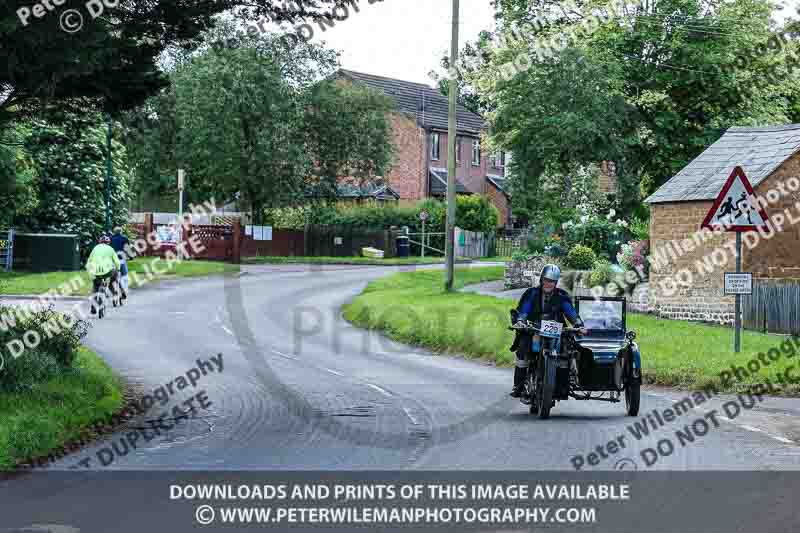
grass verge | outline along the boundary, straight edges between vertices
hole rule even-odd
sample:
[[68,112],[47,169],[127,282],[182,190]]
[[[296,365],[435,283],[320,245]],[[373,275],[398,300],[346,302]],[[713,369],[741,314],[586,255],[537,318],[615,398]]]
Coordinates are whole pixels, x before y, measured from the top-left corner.
[[[249,264],[333,264],[356,265],[407,265],[440,264],[444,263],[444,258],[440,257],[428,257],[424,258],[418,257],[377,259],[365,257],[329,257],[325,256],[321,257],[293,257],[264,256],[260,257],[243,258],[241,262]],[[458,258],[457,261],[462,262],[470,262],[471,260],[464,258]]]
[[99,356],[85,347],[81,347],[72,369],[45,382],[32,385],[27,391],[11,393],[0,392],[0,470],[9,470],[23,460],[44,455],[81,435],[82,431],[97,421],[108,419],[121,408],[124,402],[122,382]]
[[[59,294],[65,295],[82,296],[88,295],[91,291],[92,285],[88,274],[84,271],[76,272],[56,272],[38,273],[16,272],[6,273],[0,271],[0,294],[13,295],[34,295],[43,294],[52,289],[58,289]],[[144,285],[144,280],[151,281],[169,277],[194,277],[228,273],[239,271],[239,265],[221,262],[196,260],[178,262],[171,265],[168,271],[162,274],[152,274],[152,280],[146,270],[153,258],[140,258],[129,262],[129,277],[131,288]],[[60,291],[59,287],[68,287],[77,276],[80,281],[70,290]],[[158,271],[166,268],[166,262],[159,262],[157,266]],[[137,279],[143,281],[137,284]]]
[[[508,350],[513,340],[513,333],[507,329],[510,309],[516,305],[515,301],[468,293],[446,293],[443,288],[444,273],[439,270],[396,274],[370,283],[362,294],[344,307],[344,317],[358,326],[382,331],[395,340],[428,348],[441,353],[454,353],[492,361],[507,367],[514,362],[514,354]],[[690,389],[714,386],[722,391],[742,392],[759,383],[776,382],[775,377],[800,360],[800,347],[787,341],[787,337],[747,331],[742,331],[742,352],[736,355],[733,350],[733,330],[729,328],[655,318],[649,315],[629,314],[627,326],[637,332],[642,359],[643,376],[646,383],[674,386]],[[758,372],[748,372],[748,376],[725,384],[720,378],[721,371],[730,371],[733,365],[747,369],[748,362],[776,347],[781,354],[767,366],[762,363]],[[457,269],[456,286],[502,278],[503,267]],[[800,384],[787,384],[782,394],[800,396]],[[800,368],[793,375],[800,376]]]

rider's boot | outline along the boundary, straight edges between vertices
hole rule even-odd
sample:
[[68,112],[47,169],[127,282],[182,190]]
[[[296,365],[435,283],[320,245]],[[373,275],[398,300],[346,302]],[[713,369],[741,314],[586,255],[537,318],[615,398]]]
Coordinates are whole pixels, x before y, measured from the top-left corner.
[[570,384],[572,388],[579,388],[578,371],[577,362],[575,358],[571,358],[570,363]]
[[510,396],[516,398],[521,397],[524,389],[524,384],[526,376],[527,370],[526,368],[515,367],[514,372],[514,385],[512,391],[510,392]]

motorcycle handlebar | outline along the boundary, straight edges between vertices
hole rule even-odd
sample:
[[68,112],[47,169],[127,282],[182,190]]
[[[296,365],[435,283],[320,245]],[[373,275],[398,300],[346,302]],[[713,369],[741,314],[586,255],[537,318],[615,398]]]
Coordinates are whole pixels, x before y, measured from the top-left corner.
[[[541,332],[541,329],[537,327],[532,323],[528,322],[523,324],[514,324],[507,329],[512,330],[517,330]],[[562,333],[579,333],[582,328],[565,327],[562,329]]]

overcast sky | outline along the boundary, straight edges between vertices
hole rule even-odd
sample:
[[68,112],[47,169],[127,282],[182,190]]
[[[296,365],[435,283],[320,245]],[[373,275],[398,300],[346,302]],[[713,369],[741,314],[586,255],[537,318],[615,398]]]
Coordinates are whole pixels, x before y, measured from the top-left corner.
[[[385,0],[370,5],[367,0],[359,0],[360,12],[355,12],[351,9],[349,18],[340,22],[333,28],[323,32],[315,25],[314,41],[325,41],[330,47],[341,51],[342,68],[422,83],[431,83],[427,72],[438,67],[442,54],[449,53],[452,0]],[[480,31],[494,28],[493,10],[489,0],[460,0],[460,46],[468,40],[474,40]]]
[[[449,52],[450,40],[451,0],[385,0],[370,5],[367,0],[359,0],[360,13],[351,9],[349,18],[337,23],[335,27],[324,32],[315,24],[314,41],[325,41],[331,47],[340,51],[342,68],[378,75],[423,83],[432,83],[427,73],[438,68],[442,55]],[[493,9],[489,0],[460,0],[460,15],[459,48],[467,41],[473,41],[480,31],[494,28]],[[784,0],[785,5],[796,6],[800,0]],[[784,13],[795,11],[789,7]]]

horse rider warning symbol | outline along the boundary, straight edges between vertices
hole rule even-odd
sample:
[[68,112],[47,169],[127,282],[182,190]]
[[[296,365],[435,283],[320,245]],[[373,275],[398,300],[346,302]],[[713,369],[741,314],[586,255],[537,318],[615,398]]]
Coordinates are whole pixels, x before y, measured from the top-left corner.
[[726,182],[708,214],[703,222],[702,227],[712,229],[723,228],[727,231],[748,231],[766,227],[768,217],[762,208],[757,207],[754,199],[755,193],[742,168],[737,165]]

